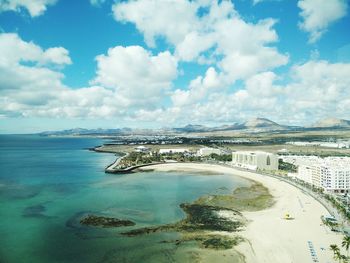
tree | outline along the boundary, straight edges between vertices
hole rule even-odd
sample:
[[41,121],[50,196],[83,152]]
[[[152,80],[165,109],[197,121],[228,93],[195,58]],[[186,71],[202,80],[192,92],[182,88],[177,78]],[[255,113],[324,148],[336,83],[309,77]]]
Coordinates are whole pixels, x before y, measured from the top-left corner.
[[338,246],[334,244],[333,244],[331,245],[330,246],[331,251],[332,249],[334,259],[337,260],[339,260],[340,263],[342,258],[341,257],[340,250]]
[[347,257],[348,255],[350,244],[350,236],[346,235],[343,237],[342,243],[342,247],[343,247],[345,248],[347,252]]
[[341,259],[343,263],[349,263],[349,257],[345,256],[346,255],[341,255]]

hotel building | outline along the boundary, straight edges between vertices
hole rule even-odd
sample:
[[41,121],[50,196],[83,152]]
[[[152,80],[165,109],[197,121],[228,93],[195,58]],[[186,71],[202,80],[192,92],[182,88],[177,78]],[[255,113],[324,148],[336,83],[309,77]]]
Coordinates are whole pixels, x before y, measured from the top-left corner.
[[306,182],[316,187],[323,188],[326,192],[335,193],[344,193],[349,192],[350,188],[350,157],[328,157],[326,158],[321,158],[315,159],[311,161],[307,164],[305,163],[298,166],[298,172],[296,176],[298,179]]
[[232,165],[235,166],[244,168],[252,170],[278,170],[278,159],[277,155],[271,153],[259,151],[237,151],[232,153]]

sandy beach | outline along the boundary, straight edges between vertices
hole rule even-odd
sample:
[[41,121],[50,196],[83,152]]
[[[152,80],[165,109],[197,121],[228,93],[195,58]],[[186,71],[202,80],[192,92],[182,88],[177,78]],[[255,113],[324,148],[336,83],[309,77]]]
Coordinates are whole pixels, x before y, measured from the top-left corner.
[[[292,263],[316,262],[325,263],[335,262],[333,258],[333,253],[329,249],[329,245],[334,244],[341,245],[343,235],[331,231],[326,227],[322,225],[320,217],[328,214],[327,210],[317,201],[311,197],[305,194],[299,189],[285,182],[270,177],[247,171],[242,171],[232,168],[218,165],[186,163],[167,163],[143,168],[144,170],[151,169],[159,171],[186,171],[201,170],[209,172],[230,174],[239,176],[259,182],[266,186],[274,197],[276,203],[271,207],[262,211],[250,212],[242,212],[249,222],[244,231],[240,232],[240,235],[249,241],[240,243],[235,249],[245,255],[247,263],[255,263],[259,262],[268,263]],[[291,220],[284,220],[284,214],[288,213],[295,219]]]

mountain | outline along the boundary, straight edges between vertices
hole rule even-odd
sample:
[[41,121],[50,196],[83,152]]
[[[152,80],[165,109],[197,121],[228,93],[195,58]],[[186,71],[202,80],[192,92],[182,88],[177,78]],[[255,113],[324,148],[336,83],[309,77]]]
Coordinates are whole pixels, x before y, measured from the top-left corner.
[[273,131],[288,130],[295,127],[288,126],[284,126],[265,118],[254,118],[240,124],[239,123],[235,123],[231,125],[224,125],[216,127],[209,127],[201,125],[194,125],[190,124],[184,127],[180,128],[175,128],[174,131],[179,132],[184,132],[188,133],[193,132],[206,132],[229,131],[239,131],[239,130],[252,132],[267,131]]
[[203,132],[208,131],[208,129],[211,129],[203,125],[197,125],[189,124],[183,127],[177,128],[172,129],[177,132]]
[[350,128],[350,122],[349,120],[333,118],[328,118],[321,120],[316,123],[311,127],[316,128],[329,128],[333,129],[346,128]]
[[216,127],[209,127],[202,125],[194,125],[190,124],[183,127],[177,128],[172,129],[177,132],[188,132],[186,133],[195,132],[211,132],[218,131],[237,130],[238,130],[244,127],[240,124],[234,123],[236,124],[228,125],[224,125]]
[[75,129],[71,129],[59,131],[47,131],[40,133],[40,135],[47,136],[63,136],[82,135],[117,135],[126,133],[131,132],[131,129],[127,128],[119,129],[100,129],[102,128],[96,129],[95,129],[73,128]]
[[47,136],[76,136],[85,135],[83,136],[92,135],[109,136],[126,135],[168,135],[182,133],[200,133],[209,132],[232,131],[244,132],[248,133],[271,132],[298,131],[303,131],[325,129],[350,129],[350,121],[348,120],[332,118],[325,119],[318,122],[311,126],[305,127],[291,126],[281,125],[266,118],[254,118],[242,123],[232,123],[234,124],[211,127],[200,125],[189,124],[183,127],[173,128],[149,129],[133,129],[129,128],[113,129],[90,129],[78,128],[60,131],[49,131],[40,133],[40,135]]
[[288,126],[283,126],[275,122],[265,118],[253,118],[243,123],[242,125],[244,129],[249,129],[249,130],[253,129],[270,130],[284,130],[288,129]]

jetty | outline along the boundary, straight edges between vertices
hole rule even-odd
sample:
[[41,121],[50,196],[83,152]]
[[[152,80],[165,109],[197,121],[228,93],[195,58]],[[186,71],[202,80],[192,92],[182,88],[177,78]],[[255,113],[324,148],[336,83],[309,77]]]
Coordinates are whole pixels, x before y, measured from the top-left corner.
[[128,157],[131,154],[127,153],[121,157],[117,158],[112,164],[108,165],[105,169],[105,173],[114,174],[130,173],[134,170],[142,167],[155,165],[160,164],[168,163],[172,163],[175,161],[169,162],[158,162],[144,163],[132,165],[127,167],[123,168],[120,167],[120,164],[123,159]]
[[109,166],[105,169],[105,173],[114,174],[130,173],[134,171],[133,170],[143,167],[155,165],[161,164],[165,164],[167,162],[157,162],[144,164],[136,165],[128,167],[122,169],[118,169],[117,166],[119,164],[114,165],[119,159],[117,161]]

